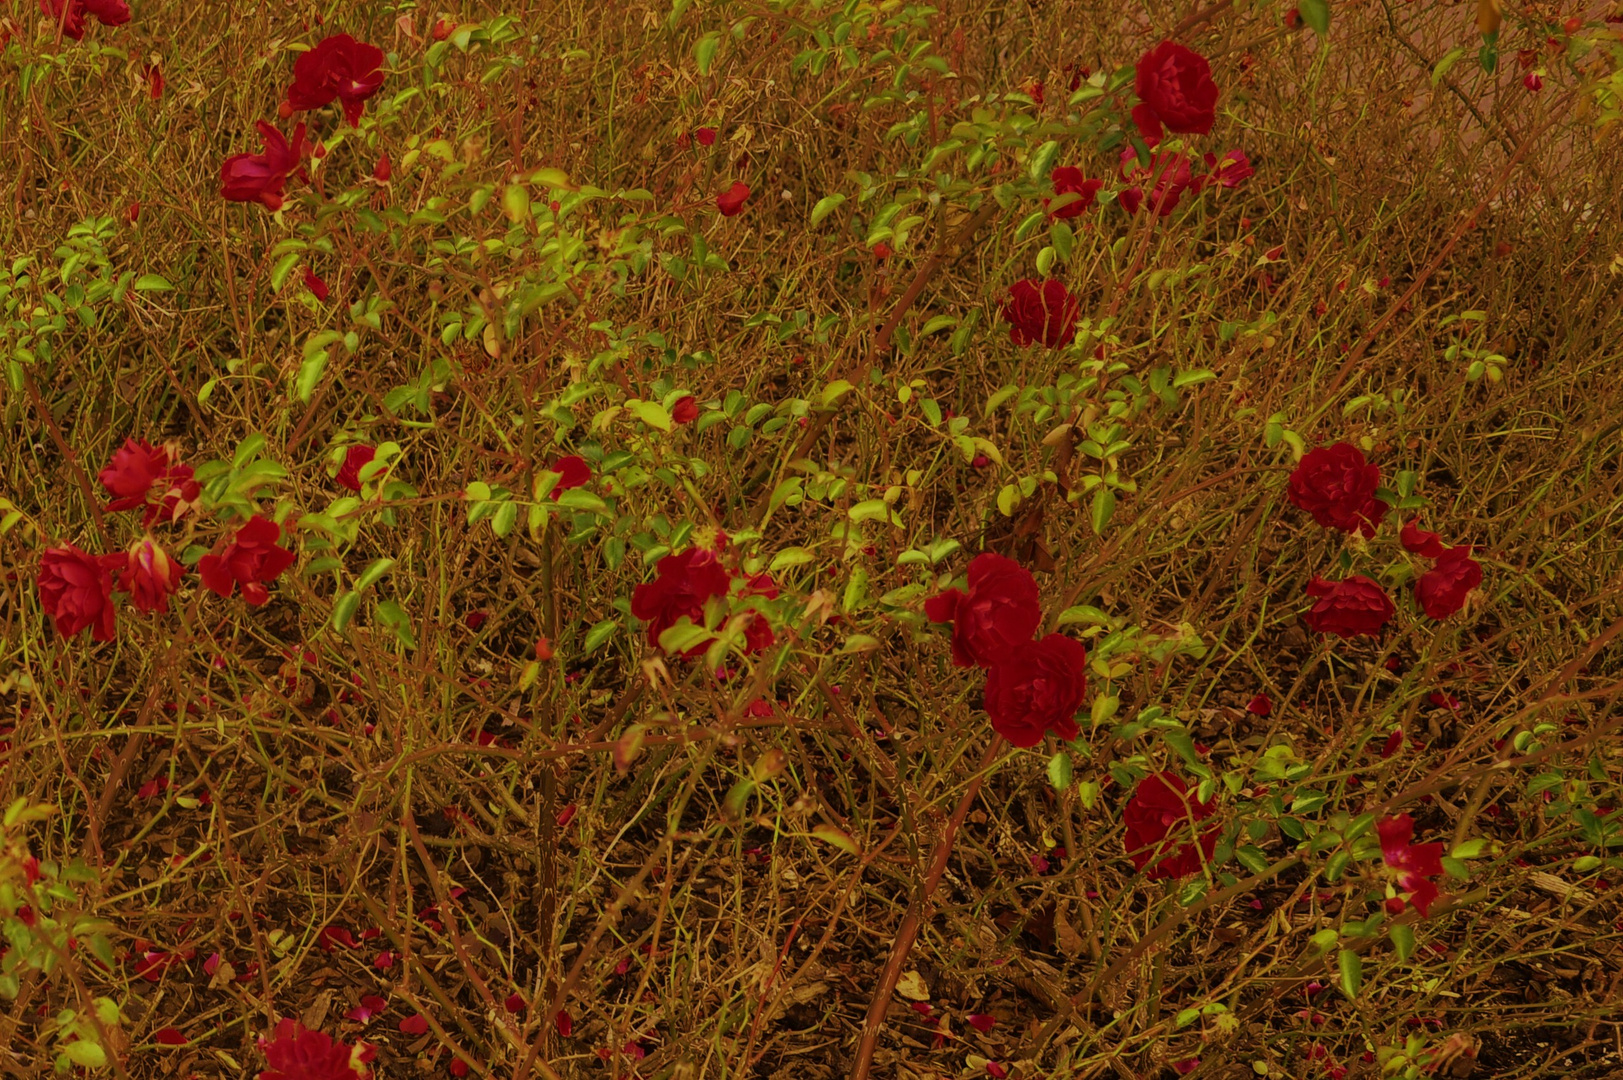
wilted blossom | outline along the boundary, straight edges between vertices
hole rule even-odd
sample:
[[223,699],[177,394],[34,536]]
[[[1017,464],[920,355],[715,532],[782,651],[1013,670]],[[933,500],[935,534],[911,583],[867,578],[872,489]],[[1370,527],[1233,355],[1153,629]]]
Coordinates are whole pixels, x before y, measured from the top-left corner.
[[287,91],[287,102],[293,113],[326,106],[336,100],[341,103],[345,117],[352,126],[357,126],[365,107],[365,101],[381,87],[385,77],[380,69],[384,56],[382,49],[356,40],[348,34],[338,34],[325,39],[296,59],[294,67],[294,80]]
[[233,541],[219,554],[204,555],[197,566],[204,586],[223,597],[230,597],[239,584],[245,601],[252,606],[263,605],[270,598],[265,585],[277,577],[294,562],[294,552],[276,545],[282,531],[275,522],[256,515],[238,531]]

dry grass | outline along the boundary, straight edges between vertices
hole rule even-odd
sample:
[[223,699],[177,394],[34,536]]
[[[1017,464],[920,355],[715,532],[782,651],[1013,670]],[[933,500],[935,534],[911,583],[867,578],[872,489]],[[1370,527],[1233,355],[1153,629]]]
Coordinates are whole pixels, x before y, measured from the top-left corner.
[[[124,1007],[119,1076],[236,1077],[264,1067],[254,1043],[282,1015],[377,1046],[379,1075],[442,1074],[459,1057],[475,1076],[820,1077],[862,1073],[864,1017],[881,1019],[870,1075],[1160,1076],[1198,1057],[1197,1077],[1381,1075],[1363,1056],[1403,1047],[1442,1076],[1601,1077],[1623,1070],[1620,860],[1591,830],[1618,839],[1622,489],[1619,143],[1582,89],[1616,63],[1597,13],[1578,74],[1545,53],[1543,92],[1524,91],[1516,54],[1549,36],[1531,9],[1506,21],[1497,76],[1481,71],[1465,7],[1338,5],[1328,53],[1272,5],[1189,14],[1069,4],[884,5],[882,34],[851,33],[863,67],[814,72],[795,58],[841,20],[836,6],[547,4],[516,12],[512,38],[424,63],[433,11],[341,5],[326,23],[388,48],[390,76],[360,135],[319,114],[332,150],[280,218],[217,197],[221,158],[257,147],[251,124],[274,114],[297,44],[320,39],[314,10],[153,2],[124,27],[60,45],[19,2],[0,91],[4,250],[36,259],[6,326],[8,354],[56,279],[75,223],[110,218],[73,281],[159,272],[175,287],[103,299],[5,390],[1,493],[27,516],[0,539],[0,701],[5,791],[58,809],[28,833],[35,854],[93,865],[81,906],[109,923],[121,963],[25,984],[4,1018],[0,1067],[26,1077],[50,1071],[53,1011],[103,993]],[[257,505],[328,512],[334,446],[395,440],[413,497],[298,531],[302,560],[258,610],[188,586],[167,618],[123,613],[117,643],[62,642],[43,616],[31,581],[46,542],[117,551],[140,530],[87,502],[95,472],[126,435],[178,439],[191,463],[226,459],[253,432],[289,476]],[[1067,65],[1114,69],[1173,28],[1211,58],[1225,97],[1210,149],[1245,148],[1258,174],[1150,229],[1112,208],[1081,218],[1065,277],[1095,334],[1076,350],[1015,349],[997,319],[1000,290],[1034,270],[1049,234],[991,196],[1043,137],[1094,176],[1117,160],[1064,106]],[[1342,544],[1283,501],[1292,442],[1264,436],[1272,417],[1309,444],[1347,438],[1416,481],[1430,526],[1479,548],[1488,580],[1466,617],[1433,624],[1408,602],[1379,644],[1324,644],[1296,622],[1308,576],[1335,571]],[[1048,614],[1091,604],[1111,625],[1070,627],[1119,665],[1090,691],[1121,703],[1075,750],[1076,785],[1056,792],[1037,752],[994,743],[971,677],[918,615],[920,599],[982,547],[1037,564]],[[720,679],[650,651],[625,604],[646,560],[686,526],[722,526],[760,566],[796,546],[812,558],[779,571],[778,649]],[[1342,944],[1363,956],[1361,992],[1350,1001],[1310,937],[1380,911],[1379,860],[1339,875],[1280,829],[1342,826],[1364,811],[1414,814],[1420,839],[1492,839],[1398,960],[1383,930]],[[1180,759],[1160,730],[1117,727],[1155,705],[1236,779],[1219,819],[1254,836],[1267,870],[1227,862],[1185,888],[1144,882],[1122,855],[1123,783]],[[503,485],[527,503],[534,468],[575,452],[623,457],[608,516],[560,514],[539,531],[468,523],[467,485]],[[1002,173],[942,163],[943,199],[919,164],[976,107],[1053,125],[1035,137],[1005,129]],[[625,199],[574,196],[515,225],[501,215],[505,184],[543,166]],[[663,434],[601,410],[680,388],[727,418]],[[1119,401],[1126,448],[1109,468],[1044,439],[1063,420],[1101,418]],[[1130,485],[1101,534],[1060,484],[1113,470]],[[1308,811],[1256,792],[1262,750],[1284,745],[1305,768],[1273,790],[1326,796]],[[876,207],[897,198],[922,219],[887,261],[863,244]],[[303,401],[294,387],[307,341],[324,330],[356,331]],[[379,556],[397,560],[343,632],[328,625],[333,602]],[[878,50],[926,41],[957,76],[902,79]],[[960,416],[1003,460],[972,468],[920,402]],[[291,240],[334,291],[326,305],[271,275]],[[1367,573],[1405,573],[1392,528],[1344,554]],[[192,958],[148,982],[124,959],[145,944]],[[1158,367],[1216,375],[1163,400],[1145,387]],[[1454,344],[1503,356],[1503,381],[1470,380]],[[736,178],[755,189],[743,215],[718,218],[709,199]],[[849,523],[851,506],[888,496],[901,524]],[[500,355],[441,329],[493,318]],[[897,557],[945,538],[963,545],[933,570]],[[355,948],[323,949],[322,928],[381,929]],[[221,535],[217,517],[168,535],[174,551]],[[1044,79],[1047,106],[968,98],[1014,91]],[[369,993],[391,1006],[364,1026],[341,1016]],[[502,325],[503,301],[528,288],[544,303]],[[384,598],[409,614],[409,646],[378,616]],[[781,480],[799,474],[805,501],[766,509]],[[714,73],[699,75],[694,46],[722,31]],[[1431,65],[1461,42],[1473,49],[1433,87]],[[387,188],[362,181],[383,149],[396,169]],[[169,86],[154,103],[139,72],[152,59]],[[1028,497],[1006,517],[998,492],[1025,479]],[[837,378],[857,384],[831,411],[818,395]],[[812,228],[811,208],[836,191],[849,200]],[[710,150],[677,138],[707,123],[721,132]],[[524,676],[541,634],[557,657]],[[1243,710],[1262,691],[1279,706],[1265,719]],[[1030,392],[984,411],[1001,386]],[[154,1047],[167,1026],[192,1043]]]

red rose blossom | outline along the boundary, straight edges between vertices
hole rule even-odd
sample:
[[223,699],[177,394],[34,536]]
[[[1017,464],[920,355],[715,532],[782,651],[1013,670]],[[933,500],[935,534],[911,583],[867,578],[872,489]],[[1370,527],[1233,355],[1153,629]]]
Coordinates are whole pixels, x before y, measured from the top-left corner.
[[1182,877],[1199,871],[1201,865],[1212,857],[1220,830],[1214,826],[1201,833],[1196,840],[1189,842],[1187,824],[1210,818],[1216,809],[1216,803],[1200,803],[1195,791],[1174,773],[1164,771],[1146,777],[1140,781],[1124,808],[1123,817],[1126,828],[1124,841],[1127,852],[1137,870],[1145,872],[1149,880]]
[[1208,169],[1208,178],[1209,182],[1228,189],[1235,188],[1254,175],[1255,171],[1243,150],[1233,149],[1225,153],[1221,159],[1210,153],[1206,154],[1204,159]]
[[724,217],[736,216],[742,209],[744,204],[751,194],[751,189],[742,182],[734,182],[727,191],[717,195],[715,200],[717,208]]
[[1135,68],[1135,90],[1144,108],[1134,110],[1134,118],[1143,130],[1148,122],[1154,121],[1154,128],[1143,133],[1159,135],[1160,125],[1173,132],[1184,134],[1209,134],[1214,120],[1218,89],[1211,77],[1210,65],[1205,57],[1177,42],[1163,41],[1140,57]]
[[284,1018],[277,1026],[271,1039],[260,1039],[260,1047],[265,1055],[270,1068],[259,1073],[258,1080],[361,1080],[367,1074],[360,1062],[364,1055],[361,1047],[352,1048],[322,1032],[306,1029],[296,1021]]
[[203,585],[218,595],[229,599],[237,585],[241,586],[244,599],[250,606],[261,606],[270,598],[265,585],[274,580],[295,561],[294,552],[276,545],[282,531],[275,522],[257,515],[238,530],[234,539],[221,554],[209,554],[202,557],[198,566]]
[[[1055,194],[1054,200],[1044,198],[1044,206],[1052,219],[1070,219],[1079,216],[1093,206],[1098,192],[1103,186],[1103,180],[1086,178],[1081,169],[1073,166],[1062,166],[1052,170],[1051,179]],[[1061,196],[1073,196],[1072,200],[1054,209],[1050,208],[1052,202],[1056,202]]]
[[1400,530],[1400,540],[1405,550],[1411,553],[1434,559],[1439,557],[1447,550],[1441,542],[1438,534],[1420,528],[1417,523],[1411,521],[1403,524]]
[[637,585],[633,590],[631,609],[635,617],[648,623],[647,636],[650,643],[657,646],[661,634],[685,616],[695,625],[704,625],[704,606],[711,597],[726,597],[731,585],[731,577],[714,552],[695,547],[676,555],[667,555],[658,561],[655,580]]
[[125,557],[119,554],[97,558],[69,544],[59,548],[48,549],[42,553],[37,578],[37,585],[43,610],[54,619],[58,633],[64,638],[70,638],[89,627],[95,641],[112,641],[115,636],[115,611],[112,601],[113,586],[111,572]]
[[716,141],[717,135],[717,130],[713,127],[699,127],[694,131],[693,136],[701,146],[708,147],[713,146]]
[[1161,153],[1153,156],[1147,168],[1139,166],[1136,153],[1129,147],[1123,151],[1121,159],[1123,176],[1133,181],[1135,185],[1119,191],[1116,199],[1127,213],[1135,215],[1146,202],[1145,186],[1149,187],[1147,202],[1160,218],[1170,215],[1180,203],[1184,193],[1192,188],[1198,191],[1188,155],[1176,153]]
[[148,528],[157,520],[172,521],[178,519],[198,498],[200,487],[194,480],[192,467],[180,463],[172,449],[166,446],[154,447],[142,440],[128,438],[97,476],[106,491],[116,496],[105,508],[111,512],[145,507],[143,525]]
[[1479,563],[1470,557],[1472,549],[1469,545],[1460,545],[1443,551],[1431,569],[1420,577],[1415,586],[1416,597],[1426,615],[1435,620],[1445,619],[1459,612],[1463,607],[1470,592],[1480,586],[1483,580],[1483,572]]
[[989,552],[975,556],[968,568],[968,592],[951,589],[925,601],[926,616],[933,622],[953,622],[952,645],[955,666],[991,668],[1011,651],[1027,647],[1041,620],[1039,587],[1030,572],[1009,558]]
[[1024,279],[1011,285],[1009,298],[1001,310],[1002,319],[1010,324],[1010,336],[1017,346],[1027,346],[1039,342],[1050,348],[1064,347],[1073,341],[1081,303],[1060,281],[1051,279],[1040,283],[1033,279]]
[[676,424],[685,425],[697,419],[699,415],[699,408],[696,399],[693,395],[686,395],[675,402],[670,413],[672,419]]
[[83,39],[86,15],[92,16],[105,26],[114,27],[130,22],[132,11],[125,0],[39,0],[39,10],[61,28],[63,36],[76,41]]
[[1389,507],[1375,495],[1380,483],[1380,466],[1367,463],[1362,451],[1348,443],[1342,442],[1308,451],[1289,478],[1287,493],[1291,504],[1310,513],[1320,526],[1372,537]]
[[147,613],[163,613],[168,611],[168,596],[177,590],[185,570],[149,534],[129,548],[126,563],[120,569],[117,584],[118,591],[129,593],[133,604],[140,611]]
[[376,451],[373,446],[365,444],[355,444],[348,448],[344,460],[335,477],[336,482],[341,486],[357,493],[362,490],[362,482],[359,474],[361,469],[375,459]]
[[374,167],[373,174],[373,179],[380,184],[389,184],[392,174],[392,163],[387,151],[381,153]]
[[372,45],[357,41],[348,34],[338,34],[325,39],[298,57],[294,65],[294,80],[287,91],[287,100],[294,113],[322,107],[338,99],[349,124],[356,127],[365,109],[365,101],[381,87],[385,77],[380,69],[384,56],[382,50]]
[[1079,732],[1073,716],[1085,701],[1087,653],[1083,645],[1061,634],[1051,634],[1040,640],[1011,650],[990,667],[987,675],[984,704],[994,730],[1016,747],[1036,746],[1048,731],[1065,740],[1075,739]]
[[1428,916],[1431,905],[1438,897],[1438,888],[1430,879],[1444,872],[1440,861],[1445,845],[1441,842],[1412,845],[1414,822],[1407,813],[1378,822],[1376,826],[1385,865],[1395,872],[1400,890],[1410,894],[1409,901],[1419,910],[1422,917]]
[[1368,577],[1355,575],[1335,583],[1316,576],[1307,586],[1307,593],[1318,600],[1302,619],[1314,632],[1331,634],[1345,639],[1360,636],[1376,636],[1395,613],[1395,606],[1380,585]]
[[273,211],[280,209],[284,202],[284,187],[287,177],[296,169],[308,150],[303,122],[296,126],[291,141],[272,125],[264,121],[257,121],[256,126],[262,137],[265,149],[262,154],[238,154],[226,159],[221,168],[222,197],[230,201],[257,202]]
[[559,474],[560,478],[553,489],[555,493],[584,485],[591,479],[591,469],[585,459],[577,455],[569,455],[557,458],[548,469]]

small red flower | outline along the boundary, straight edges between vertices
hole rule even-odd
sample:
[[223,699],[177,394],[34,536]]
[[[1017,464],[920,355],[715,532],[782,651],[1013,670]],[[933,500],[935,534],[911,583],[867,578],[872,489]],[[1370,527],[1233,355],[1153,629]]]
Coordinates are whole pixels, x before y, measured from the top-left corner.
[[1247,712],[1260,717],[1266,717],[1272,713],[1273,705],[1267,694],[1259,693],[1252,698],[1245,707]]
[[1523,85],[1527,90],[1535,93],[1541,91],[1543,87],[1543,82],[1540,76],[1536,72],[1530,71],[1523,78]]
[[166,84],[160,69],[157,65],[148,64],[143,66],[143,76],[147,84],[150,100],[157,101],[162,97]]
[[1438,558],[1446,550],[1438,534],[1421,529],[1413,520],[1405,523],[1400,530],[1400,541],[1406,551],[1429,558]]
[[1023,279],[1010,286],[1009,298],[1001,309],[1001,318],[1010,324],[1010,337],[1017,346],[1028,346],[1039,342],[1049,348],[1064,347],[1074,341],[1076,324],[1080,310],[1080,301],[1058,280],[1037,281],[1033,279]]
[[130,594],[133,605],[140,611],[146,613],[163,613],[168,611],[168,597],[177,590],[186,569],[176,563],[150,535],[146,535],[128,550],[126,563],[119,571],[117,590]]
[[544,634],[538,638],[534,648],[535,659],[540,662],[550,661],[554,655],[553,648],[548,638]]
[[477,632],[489,618],[488,612],[481,610],[476,610],[468,613],[464,618],[465,627],[472,632]]
[[310,267],[303,267],[303,282],[318,301],[324,302],[329,299],[330,291],[324,280],[320,277]]
[[365,1071],[357,1060],[365,1056],[360,1047],[352,1048],[321,1032],[306,1029],[296,1021],[286,1018],[277,1025],[272,1038],[259,1041],[270,1068],[259,1073],[258,1080],[362,1080]]
[[989,668],[1011,652],[1027,645],[1041,622],[1040,595],[1036,581],[1029,571],[1012,560],[988,551],[973,558],[968,569],[968,592],[949,590],[930,598],[925,604],[926,616],[933,622],[952,622],[953,661],[956,666]]
[[[1055,194],[1054,199],[1044,198],[1044,206],[1052,219],[1070,219],[1079,216],[1094,205],[1097,194],[1103,186],[1103,180],[1086,178],[1081,169],[1073,166],[1062,166],[1052,170],[1051,179]],[[1051,203],[1069,195],[1070,200],[1056,209],[1051,208]]]
[[1428,916],[1431,905],[1438,897],[1438,888],[1430,879],[1444,872],[1440,861],[1445,845],[1441,842],[1416,845],[1412,843],[1414,823],[1408,813],[1376,823],[1385,865],[1395,872],[1400,889],[1410,894],[1409,901],[1419,910],[1422,917]]
[[696,625],[703,625],[705,604],[710,598],[727,596],[731,586],[731,577],[713,552],[695,547],[676,555],[667,555],[658,561],[655,580],[637,585],[633,590],[631,609],[635,617],[648,623],[647,635],[649,643],[657,646],[660,635],[685,616]]
[[1065,740],[1075,739],[1079,733],[1074,717],[1086,699],[1086,650],[1081,644],[1061,634],[1051,634],[1039,641],[1023,644],[1006,652],[988,671],[985,690],[985,704],[993,729],[1017,747],[1036,746],[1048,731]]
[[354,444],[348,448],[344,460],[335,477],[336,482],[341,486],[357,493],[362,490],[362,482],[359,475],[361,469],[375,459],[377,449],[367,444]]
[[[1176,209],[1186,191],[1197,190],[1206,177],[1195,178],[1189,157],[1179,153],[1162,153],[1153,155],[1147,168],[1139,165],[1136,152],[1129,146],[1121,154],[1121,167],[1124,178],[1134,181],[1134,185],[1118,192],[1118,201],[1127,213],[1136,214],[1146,202],[1159,217],[1166,217]],[[1145,185],[1149,187],[1148,197],[1144,191]]]
[[[1141,56],[1135,68],[1135,89],[1149,116],[1172,132],[1186,134],[1209,134],[1214,120],[1218,89],[1211,77],[1210,65],[1205,57],[1176,42],[1164,41]],[[1135,121],[1140,118],[1135,109]]]
[[240,584],[244,600],[251,606],[260,606],[268,600],[269,594],[264,585],[273,581],[295,561],[294,552],[276,545],[282,530],[277,524],[257,514],[238,531],[234,539],[221,554],[204,555],[197,566],[205,587],[223,597],[229,598]]
[[1349,443],[1343,442],[1309,451],[1291,474],[1287,489],[1288,499],[1297,507],[1309,512],[1319,525],[1369,537],[1374,535],[1380,521],[1388,509],[1387,504],[1375,496],[1380,482],[1380,467],[1367,462],[1362,452]]
[[392,165],[391,160],[387,152],[381,152],[373,171],[373,179],[380,184],[389,184],[392,174]]
[[382,50],[372,45],[357,41],[346,33],[326,38],[294,61],[294,80],[287,93],[287,102],[295,113],[325,106],[338,99],[349,124],[356,127],[365,109],[365,101],[380,89],[384,79],[381,67],[384,57]]
[[716,205],[721,214],[726,217],[736,216],[742,209],[744,204],[751,194],[751,189],[742,182],[734,182],[728,190],[716,196]]
[[226,159],[221,168],[222,197],[230,201],[257,202],[274,212],[284,205],[284,188],[287,177],[294,172],[309,149],[305,139],[305,124],[296,125],[291,141],[270,123],[257,120],[256,125],[264,143],[264,151],[260,154],[238,154]]
[[1472,549],[1469,545],[1460,545],[1445,550],[1437,559],[1432,569],[1421,576],[1415,587],[1416,597],[1424,612],[1432,619],[1443,620],[1461,611],[1470,592],[1482,584],[1483,572],[1480,564],[1470,557]]
[[1331,634],[1345,639],[1360,636],[1376,636],[1395,614],[1395,606],[1378,583],[1363,575],[1355,575],[1335,583],[1316,576],[1307,586],[1307,592],[1318,600],[1302,619],[1312,631]]
[[138,222],[141,210],[141,202],[138,200],[134,200],[129,205],[126,211],[126,220],[132,225]]
[[441,18],[436,21],[432,31],[433,40],[437,42],[446,40],[457,28],[458,24],[452,20]]
[[553,490],[558,492],[585,485],[591,478],[591,469],[585,459],[576,455],[568,455],[556,459],[549,468],[559,474],[560,478]]
[[716,141],[717,135],[717,130],[713,127],[699,127],[694,131],[693,136],[699,144],[705,147],[713,146]]
[[141,440],[127,438],[122,447],[114,453],[109,463],[98,475],[98,480],[115,498],[105,507],[109,511],[120,511],[144,506],[143,526],[150,528],[157,520],[175,521],[194,504],[200,493],[200,486],[194,481],[191,467],[180,463],[171,449],[165,446],[154,447]]
[[1235,188],[1254,175],[1255,171],[1243,150],[1234,149],[1225,153],[1221,159],[1210,153],[1206,154],[1204,159],[1209,171],[1209,182],[1228,189]]
[[114,27],[127,23],[133,14],[125,0],[39,0],[39,10],[61,29],[62,35],[76,41],[83,39],[86,15],[92,16],[105,26]]
[[572,1018],[568,1012],[560,1010],[555,1017],[555,1023],[558,1034],[560,1038],[570,1038],[572,1031]]
[[1195,842],[1178,842],[1187,835],[1186,824],[1203,820],[1215,814],[1216,804],[1200,802],[1196,794],[1173,772],[1160,772],[1146,777],[1139,783],[1124,809],[1123,817],[1126,828],[1124,843],[1135,868],[1146,873],[1148,880],[1185,876],[1197,872],[1203,863],[1212,857],[1220,831],[1215,825],[1199,835]]
[[43,610],[54,619],[58,633],[64,638],[71,638],[87,628],[92,628],[92,638],[97,641],[112,641],[115,636],[115,612],[112,600],[112,570],[126,559],[123,555],[94,557],[70,544],[43,552],[37,577],[37,585]]
[[693,395],[685,395],[674,403],[670,414],[673,421],[680,425],[685,425],[697,419],[700,411],[696,399]]

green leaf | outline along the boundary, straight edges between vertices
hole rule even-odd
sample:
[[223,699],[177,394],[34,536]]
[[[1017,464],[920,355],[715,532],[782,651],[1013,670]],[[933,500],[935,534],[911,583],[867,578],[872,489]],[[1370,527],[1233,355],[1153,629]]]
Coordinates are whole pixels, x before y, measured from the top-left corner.
[[1261,874],[1267,871],[1269,864],[1265,854],[1261,849],[1251,845],[1245,845],[1238,848],[1235,853],[1237,860],[1249,871],[1254,874]]
[[1047,774],[1050,784],[1056,791],[1063,792],[1067,790],[1072,786],[1074,779],[1073,764],[1069,754],[1063,751],[1059,751],[1052,756],[1047,764]]
[[325,371],[328,361],[328,353],[323,349],[305,358],[301,363],[296,379],[296,395],[301,403],[309,403],[316,387]]
[[1108,487],[1102,485],[1096,488],[1091,503],[1091,513],[1090,522],[1095,535],[1102,535],[1109,524],[1116,508],[1116,498],[1114,492]]
[[719,31],[712,31],[701,38],[695,47],[695,58],[700,75],[709,75],[721,41]]
[[494,515],[491,523],[492,529],[497,537],[504,538],[509,535],[516,524],[520,507],[517,502],[509,500],[501,503]]
[[1304,23],[1310,27],[1321,38],[1328,34],[1330,23],[1330,10],[1328,0],[1299,0],[1298,10]]
[[821,824],[811,829],[811,836],[852,855],[860,854],[860,847],[849,834],[832,825]]
[[390,629],[401,643],[408,648],[415,649],[417,644],[411,629],[411,621],[409,615],[399,603],[391,599],[379,602],[375,610],[378,623]]
[[174,287],[165,276],[153,273],[141,274],[135,281],[134,288],[138,291],[146,292],[151,291],[172,291]]
[[293,270],[298,264],[302,254],[297,251],[291,251],[281,257],[273,269],[271,276],[271,283],[274,291],[280,291]]
[[359,606],[361,598],[359,591],[352,590],[342,595],[335,603],[330,618],[331,625],[338,631],[343,631],[352,620]]
[[108,1060],[105,1050],[97,1043],[88,1039],[80,1039],[63,1045],[63,1053],[74,1064],[85,1068],[98,1069],[106,1067]]
[[846,202],[847,198],[844,194],[833,194],[824,197],[817,202],[811,213],[811,223],[814,227],[819,224],[830,214]]
[[1338,955],[1338,965],[1341,977],[1341,988],[1349,999],[1356,999],[1361,988],[1362,972],[1361,959],[1357,953],[1348,949],[1341,949]]
[[507,186],[503,192],[502,203],[504,212],[510,221],[516,224],[528,220],[531,212],[531,200],[528,188],[524,184],[514,183]]
[[1389,937],[1394,947],[1397,956],[1400,961],[1406,961],[1414,954],[1416,943],[1415,934],[1412,926],[1404,923],[1399,923],[1389,926]]
[[647,426],[666,432],[672,431],[673,422],[668,412],[660,403],[633,399],[627,402],[626,408]]
[[769,571],[776,572],[813,562],[816,557],[811,551],[802,547],[791,547],[778,552],[772,559],[769,565]]
[[1468,51],[1463,47],[1455,47],[1447,52],[1435,65],[1431,74],[1430,81],[1433,87],[1437,86],[1450,70]]
[[620,627],[618,621],[613,619],[606,619],[592,626],[588,631],[584,640],[584,649],[585,653],[591,653],[610,639]]
[[1032,180],[1040,181],[1047,175],[1058,155],[1060,148],[1058,141],[1050,140],[1041,145],[1031,157],[1029,165],[1029,174]]
[[365,569],[356,582],[355,591],[360,592],[368,588],[391,570],[396,565],[396,560],[389,558],[377,558]]

